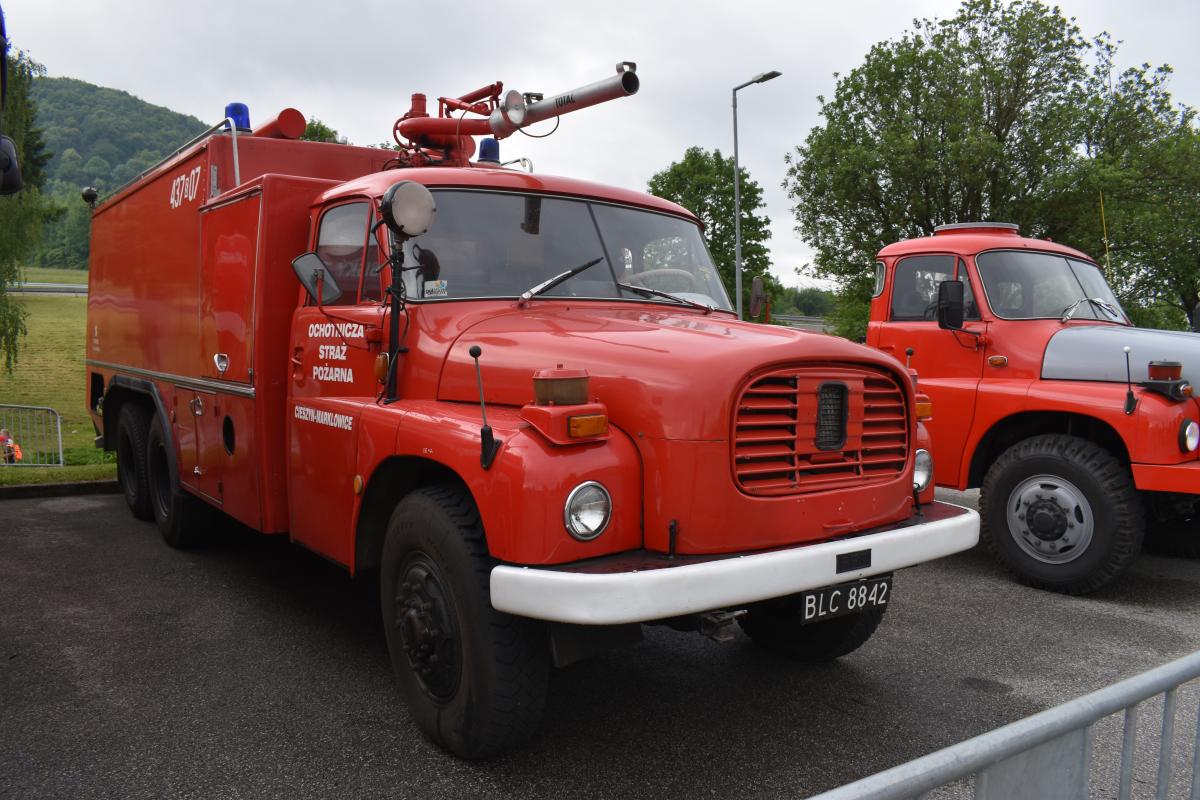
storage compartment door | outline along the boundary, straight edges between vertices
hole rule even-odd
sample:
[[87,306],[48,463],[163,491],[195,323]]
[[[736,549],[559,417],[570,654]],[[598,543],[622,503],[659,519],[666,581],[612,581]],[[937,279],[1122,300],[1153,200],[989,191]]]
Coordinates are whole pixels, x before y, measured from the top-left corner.
[[253,384],[253,316],[261,195],[256,192],[206,211],[202,214],[199,321],[202,373],[208,377],[244,384]]

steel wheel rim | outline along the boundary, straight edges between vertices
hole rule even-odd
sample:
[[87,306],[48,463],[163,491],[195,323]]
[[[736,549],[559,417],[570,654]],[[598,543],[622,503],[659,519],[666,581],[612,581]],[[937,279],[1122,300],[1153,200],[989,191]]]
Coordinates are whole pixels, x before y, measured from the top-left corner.
[[1066,564],[1079,558],[1086,552],[1093,538],[1095,527],[1095,514],[1085,494],[1072,483],[1059,476],[1043,474],[1031,477],[1018,484],[1009,495],[1006,511],[1009,534],[1024,553],[1037,561],[1048,564]]
[[452,698],[457,691],[461,675],[461,642],[454,606],[446,583],[436,563],[423,552],[410,554],[397,574],[392,625],[401,645],[400,649],[419,685],[434,700],[444,702]]

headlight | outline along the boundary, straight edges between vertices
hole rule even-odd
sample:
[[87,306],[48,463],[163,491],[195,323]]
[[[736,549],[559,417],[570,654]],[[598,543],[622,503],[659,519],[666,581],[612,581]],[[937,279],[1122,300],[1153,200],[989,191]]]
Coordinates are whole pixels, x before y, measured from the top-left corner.
[[605,529],[611,516],[612,504],[608,491],[598,482],[589,481],[579,485],[572,490],[564,506],[564,524],[571,536],[580,541],[589,541],[599,536]]
[[931,455],[926,449],[918,449],[915,455],[913,481],[914,489],[919,493],[924,491],[929,485],[933,476],[933,460]]
[[1200,425],[1195,421],[1189,420],[1185,420],[1181,426],[1179,433],[1179,444],[1181,449],[1185,452],[1195,452],[1200,444]]

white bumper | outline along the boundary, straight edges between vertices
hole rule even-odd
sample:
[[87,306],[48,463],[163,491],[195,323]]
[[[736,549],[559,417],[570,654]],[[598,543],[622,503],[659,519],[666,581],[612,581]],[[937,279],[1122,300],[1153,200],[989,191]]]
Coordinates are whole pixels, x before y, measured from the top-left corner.
[[[641,622],[712,610],[730,608],[901,569],[968,549],[978,543],[980,518],[974,510],[942,503],[922,507],[928,520],[835,541],[747,555],[734,555],[689,563],[660,561],[654,568],[619,571],[586,571],[581,568],[496,566],[490,574],[491,603],[497,610],[526,617],[571,624],[604,625]],[[861,562],[865,550],[870,550],[869,567],[838,570],[839,554]]]

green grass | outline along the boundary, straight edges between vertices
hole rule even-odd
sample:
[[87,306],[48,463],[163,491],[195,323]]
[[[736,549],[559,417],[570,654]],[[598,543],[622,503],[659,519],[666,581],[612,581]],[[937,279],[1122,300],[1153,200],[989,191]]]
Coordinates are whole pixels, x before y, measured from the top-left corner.
[[80,284],[86,285],[88,281],[88,271],[79,270],[39,267],[26,267],[21,274],[21,280],[28,282]]
[[[0,468],[0,486],[30,483],[110,479],[115,477],[115,462],[111,453],[103,453],[92,446],[95,432],[86,408],[86,372],[84,362],[86,316],[86,298],[48,295],[16,296],[28,313],[27,321],[28,335],[22,340],[19,359],[10,375],[0,368],[0,404],[48,406],[61,413],[65,468]],[[39,273],[74,273],[86,276],[84,272],[65,270],[38,270]],[[37,280],[58,280],[57,275]]]

